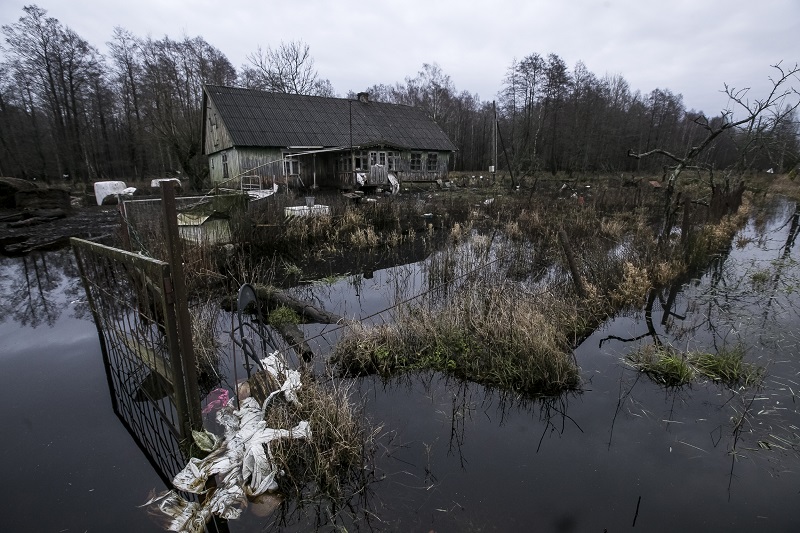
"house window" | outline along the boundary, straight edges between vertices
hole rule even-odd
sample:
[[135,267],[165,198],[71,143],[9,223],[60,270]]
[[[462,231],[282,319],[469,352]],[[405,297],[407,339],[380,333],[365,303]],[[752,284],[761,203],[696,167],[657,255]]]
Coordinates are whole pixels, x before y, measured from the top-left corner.
[[379,160],[379,164],[385,166],[386,164],[386,152],[379,152],[378,155]]
[[223,179],[227,180],[229,176],[228,169],[227,154],[223,152],[222,157],[222,169]]
[[370,166],[376,165],[378,161],[377,160],[377,152],[370,152],[369,155]]
[[350,154],[346,153],[339,156],[338,163],[338,172],[348,172],[352,170],[351,165],[352,160]]
[[356,151],[353,153],[354,161],[354,168],[357,170],[361,170],[366,169],[367,161],[367,152],[363,151]]
[[396,171],[398,168],[397,164],[397,160],[398,154],[395,152],[388,152],[387,155],[388,170],[391,171]]
[[427,160],[427,164],[426,169],[430,172],[437,171],[438,167],[437,163],[438,161],[438,153],[428,153]]
[[217,116],[215,112],[210,119],[213,135],[213,143],[215,147],[219,145],[219,136],[217,124]]
[[284,175],[288,176],[292,176],[299,175],[299,162],[297,159],[285,158],[284,161]]
[[418,153],[410,153],[410,171],[422,171],[422,154]]

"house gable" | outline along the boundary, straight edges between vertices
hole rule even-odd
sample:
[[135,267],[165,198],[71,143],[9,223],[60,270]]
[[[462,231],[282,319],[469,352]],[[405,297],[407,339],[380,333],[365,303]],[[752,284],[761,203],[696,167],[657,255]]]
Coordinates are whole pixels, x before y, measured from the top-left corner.
[[233,141],[225,123],[220,116],[215,104],[204,91],[203,100],[203,154],[213,154],[233,147]]

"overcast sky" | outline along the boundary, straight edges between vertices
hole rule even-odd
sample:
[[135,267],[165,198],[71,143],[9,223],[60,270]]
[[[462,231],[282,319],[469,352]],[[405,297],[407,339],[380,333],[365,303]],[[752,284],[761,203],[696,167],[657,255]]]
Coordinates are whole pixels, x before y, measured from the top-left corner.
[[[200,36],[223,52],[238,70],[257,47],[278,46],[281,41],[302,40],[309,44],[320,77],[329,79],[338,94],[361,90],[376,83],[391,84],[417,74],[423,63],[438,63],[459,90],[478,94],[483,101],[495,99],[511,61],[535,52],[544,56],[555,52],[572,68],[580,60],[597,76],[621,74],[633,89],[648,93],[658,87],[682,94],[686,108],[716,114],[729,104],[721,91],[726,83],[737,88],[750,87],[752,97],[761,97],[769,87],[770,65],[782,60],[786,66],[800,62],[800,0],[496,0],[492,2],[419,0],[391,1],[247,0],[42,0],[36,4],[105,53],[105,46],[115,26],[122,26],[138,36],[164,37]],[[22,7],[32,2],[1,0],[0,23],[14,23],[23,14]]]

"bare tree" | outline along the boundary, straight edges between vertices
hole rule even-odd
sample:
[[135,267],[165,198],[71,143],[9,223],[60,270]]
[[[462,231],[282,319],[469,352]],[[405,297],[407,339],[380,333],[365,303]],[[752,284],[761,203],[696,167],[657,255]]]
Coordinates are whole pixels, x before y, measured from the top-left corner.
[[[661,148],[655,148],[643,153],[636,153],[632,149],[627,153],[631,157],[640,159],[654,155],[662,155],[673,161],[676,165],[671,168],[667,181],[667,192],[671,193],[680,174],[688,168],[696,168],[696,159],[721,135],[729,131],[734,131],[743,137],[744,145],[742,159],[760,145],[756,140],[763,137],[765,132],[774,131],[792,117],[800,102],[796,101],[791,104],[786,104],[787,97],[791,95],[800,96],[797,90],[790,85],[793,79],[797,81],[800,68],[796,63],[792,68],[784,69],[780,63],[771,66],[780,74],[776,77],[770,77],[772,88],[764,99],[755,99],[751,102],[748,97],[749,88],[738,89],[725,85],[725,92],[736,106],[738,111],[745,114],[742,118],[734,119],[734,110],[725,110],[722,114],[722,120],[710,121],[702,114],[694,118],[694,123],[705,131],[706,135],[698,144],[690,146],[683,155],[678,155]],[[739,170],[745,170],[740,163]]]
[[[48,151],[54,155],[59,174],[86,180],[97,177],[97,156],[92,145],[89,129],[103,120],[93,113],[106,111],[97,96],[103,89],[104,62],[98,51],[73,31],[48,15],[46,11],[36,6],[26,6],[23,10],[25,14],[16,23],[2,26],[11,70],[19,89],[28,99],[28,103],[35,111],[29,114],[34,121],[39,113],[46,118],[53,139],[48,141],[44,135],[38,140],[53,146]],[[40,132],[39,124],[35,124],[33,130]]]
[[314,66],[314,60],[310,53],[309,45],[301,41],[292,41],[288,43],[282,43],[277,49],[269,48],[265,51],[259,46],[256,52],[247,56],[249,64],[242,67],[240,78],[241,83],[247,87],[275,92],[306,95],[329,96],[336,95],[329,80],[319,78]]
[[144,147],[145,134],[142,115],[141,100],[141,92],[143,68],[141,62],[141,41],[130,32],[120,27],[115,27],[112,41],[108,43],[112,61],[111,82],[115,90],[117,103],[121,112],[120,123],[122,148],[128,163],[127,167],[132,169],[135,176],[140,177],[147,171],[147,159]]
[[200,37],[188,38],[176,42],[165,36],[162,40],[147,39],[141,43],[142,87],[143,113],[155,139],[159,141],[162,171],[181,171],[189,176],[193,188],[200,188],[207,173],[206,163],[200,152],[202,143],[202,86],[207,83],[222,85],[232,84],[236,77],[235,71],[224,54]]

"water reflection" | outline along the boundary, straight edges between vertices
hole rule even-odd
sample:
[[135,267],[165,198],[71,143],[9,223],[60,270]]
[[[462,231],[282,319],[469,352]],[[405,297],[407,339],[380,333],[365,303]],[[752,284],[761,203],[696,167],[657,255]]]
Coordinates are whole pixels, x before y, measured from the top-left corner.
[[[586,386],[584,393],[534,401],[436,374],[405,376],[385,383],[375,376],[357,381],[352,397],[365,400],[365,415],[385,429],[375,449],[375,472],[368,472],[368,483],[340,506],[297,502],[284,504],[272,518],[248,516],[233,526],[240,530],[306,531],[313,529],[451,531],[479,530],[614,531],[636,526],[645,531],[725,531],[797,530],[800,524],[793,510],[797,497],[797,470],[800,465],[800,418],[795,397],[800,388],[798,297],[800,275],[797,258],[798,208],[787,202],[775,204],[769,216],[754,221],[702,276],[650,292],[646,306],[635,316],[617,317],[587,338],[576,351]],[[45,324],[57,326],[67,316],[86,317],[86,304],[72,305],[83,293],[68,251],[0,261],[0,321],[20,323],[30,328]],[[621,365],[623,355],[643,342],[659,342],[686,349],[714,349],[740,343],[747,347],[748,358],[766,366],[769,374],[761,390],[733,390],[706,382],[682,389],[664,389]],[[300,287],[295,292],[336,313],[350,317],[372,317],[403,295],[423,291],[421,263]],[[308,338],[330,326],[305,325]],[[117,462],[110,467],[129,473]],[[154,478],[139,485],[154,487]]]
[[[702,275],[649,292],[646,307],[632,316],[617,317],[589,336],[576,351],[586,386],[582,394],[534,402],[435,374],[399,377],[387,383],[373,376],[360,382],[360,394],[367,399],[367,414],[390,428],[376,461],[382,481],[375,486],[374,510],[388,529],[455,531],[467,529],[526,530],[536,523],[544,530],[614,530],[636,525],[648,531],[725,529],[731,531],[792,530],[800,524],[788,512],[787,502],[795,493],[796,478],[787,472],[797,469],[800,458],[800,417],[794,402],[800,365],[796,358],[799,273],[796,258],[797,208],[793,203],[776,202],[769,217],[751,223]],[[732,389],[707,382],[679,389],[664,389],[621,364],[623,355],[643,343],[663,343],[684,350],[714,351],[742,343],[749,359],[768,367],[768,377],[762,389]],[[389,274],[375,272],[375,280],[388,279]],[[377,283],[370,292],[384,291],[383,284]],[[358,288],[362,303],[365,286]]]
[[[638,319],[619,318],[610,323],[597,346],[619,357],[642,342],[665,343],[682,350],[716,351],[738,345],[745,346],[747,358],[767,368],[767,377],[760,388],[731,388],[711,383],[702,383],[682,388],[661,388],[639,373],[624,370],[618,380],[618,397],[610,425],[608,447],[619,446],[634,427],[658,425],[674,444],[692,450],[703,463],[726,462],[725,482],[726,500],[731,503],[752,498],[751,483],[761,475],[752,468],[761,469],[771,477],[783,475],[795,467],[800,456],[800,419],[795,401],[800,363],[797,359],[798,332],[798,263],[793,257],[798,229],[798,207],[793,203],[779,200],[771,205],[767,215],[752,221],[736,239],[738,245],[719,254],[707,272],[699,278],[651,292],[642,317]],[[636,331],[645,328],[645,333],[622,335],[615,333],[619,329]],[[780,494],[772,485],[761,488],[769,494]]]
[[4,409],[0,410],[0,422],[4,429],[4,438],[0,440],[0,464],[8,490],[4,491],[4,508],[9,510],[3,520],[4,531],[161,531],[138,506],[143,502],[148,491],[161,483],[111,409],[96,328],[91,321],[72,253],[69,249],[12,258],[0,258],[0,388],[3,392]]
[[10,320],[22,326],[35,328],[43,325],[54,326],[65,309],[69,307],[73,318],[83,319],[89,316],[89,309],[84,297],[75,262],[71,250],[66,249],[47,253],[33,253],[26,256],[12,258],[0,257],[0,293],[3,297],[0,303],[0,322]]

